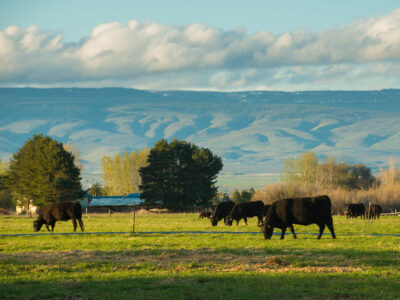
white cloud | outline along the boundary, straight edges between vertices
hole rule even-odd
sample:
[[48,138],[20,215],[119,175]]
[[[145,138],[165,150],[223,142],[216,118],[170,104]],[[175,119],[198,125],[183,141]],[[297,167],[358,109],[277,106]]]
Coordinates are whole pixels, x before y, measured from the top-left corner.
[[37,127],[43,125],[47,123],[47,121],[43,120],[22,120],[24,121],[20,121],[14,122],[2,127],[0,127],[0,131],[9,131],[13,133],[21,134],[25,133],[29,133]]
[[[46,31],[42,31],[36,26],[31,26],[24,29],[12,26],[0,31],[0,85],[22,84],[75,84],[87,82],[103,82],[112,81],[135,86],[147,86],[153,88],[177,88],[181,86],[203,88],[232,88],[251,87],[253,80],[257,81],[257,72],[266,73],[271,72],[280,73],[282,77],[275,77],[274,86],[293,80],[308,82],[302,76],[288,69],[299,67],[322,71],[331,69],[331,66],[351,66],[354,80],[358,78],[355,70],[366,64],[392,64],[398,68],[400,55],[400,8],[388,14],[366,19],[359,19],[336,28],[320,32],[300,31],[285,32],[280,35],[274,35],[268,32],[260,32],[250,35],[241,29],[225,31],[198,23],[176,27],[150,22],[130,21],[127,25],[119,22],[101,24],[94,28],[90,36],[76,43],[63,43],[61,36]],[[260,82],[256,86],[271,86],[270,83]],[[254,78],[248,74],[250,69],[254,74]],[[200,82],[197,73],[203,74]],[[336,78],[333,82],[345,83]],[[165,83],[156,82],[162,78]],[[369,77],[377,76],[374,72]],[[205,82],[205,77],[212,78]],[[314,74],[313,81],[318,77]]]

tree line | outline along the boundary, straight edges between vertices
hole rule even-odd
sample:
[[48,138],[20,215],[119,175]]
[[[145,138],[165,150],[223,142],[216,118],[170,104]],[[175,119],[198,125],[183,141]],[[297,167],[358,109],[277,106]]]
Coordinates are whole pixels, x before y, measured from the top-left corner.
[[[89,190],[97,196],[104,195],[124,195],[140,192],[148,205],[159,205],[176,210],[185,209],[195,206],[208,206],[217,196],[216,178],[222,167],[222,159],[214,154],[207,148],[201,148],[194,144],[174,139],[170,143],[163,139],[155,144],[154,148],[117,154],[113,157],[104,156],[102,160],[104,187],[99,183],[94,183]],[[0,206],[8,208],[18,200],[22,206],[33,204],[38,207],[54,202],[80,200],[86,192],[82,190],[80,173],[82,166],[78,157],[78,152],[71,145],[67,146],[46,136],[40,135],[34,135],[13,155],[7,168],[5,163],[0,163]]]
[[[90,190],[91,196],[114,195],[125,195],[139,192],[147,204],[164,206],[171,209],[178,210],[199,206],[207,207],[221,199],[242,202],[258,198],[261,192],[253,189],[236,190],[230,195],[218,191],[216,184],[217,177],[223,166],[222,159],[210,150],[185,141],[175,139],[170,142],[162,139],[151,148],[117,154],[113,157],[104,156],[102,160],[104,186],[100,183],[93,184]],[[0,207],[9,208],[16,205],[14,200],[18,199],[22,205],[29,203],[39,206],[54,202],[75,200],[82,198],[84,192],[81,185],[81,174],[82,165],[79,158],[79,153],[72,145],[64,144],[42,135],[34,135],[11,157],[9,164],[0,161]],[[314,152],[306,152],[297,157],[290,158],[285,161],[281,177],[282,184],[300,187],[309,192],[316,191],[316,187],[332,190],[367,190],[377,186],[386,186],[390,187],[400,185],[400,172],[396,167],[394,161],[390,161],[390,167],[386,170],[381,169],[380,175],[376,177],[372,175],[371,170],[363,164],[348,164],[333,157],[329,157],[319,160]],[[286,192],[280,190],[282,197]]]
[[376,203],[381,205],[385,209],[400,209],[400,172],[392,158],[389,163],[389,168],[385,169],[381,168],[380,173],[375,176],[371,174],[371,170],[363,164],[348,164],[331,157],[318,160],[317,155],[312,152],[305,152],[297,157],[290,157],[285,161],[280,183],[269,184],[262,188],[257,190],[253,198],[261,200],[267,203],[271,203],[278,199],[294,197],[311,196],[325,194],[331,198],[334,212],[337,213],[343,212],[345,208],[345,204],[352,203],[364,203],[366,206],[369,203]]
[[370,168],[362,164],[355,164],[351,165],[343,162],[338,162],[335,158],[331,156],[324,159],[320,162],[316,154],[312,152],[304,152],[299,157],[289,158],[285,161],[283,171],[281,175],[281,182],[292,183],[307,186],[313,185],[322,186],[329,188],[344,188],[349,190],[354,189],[367,189],[377,183],[377,179],[372,174]]

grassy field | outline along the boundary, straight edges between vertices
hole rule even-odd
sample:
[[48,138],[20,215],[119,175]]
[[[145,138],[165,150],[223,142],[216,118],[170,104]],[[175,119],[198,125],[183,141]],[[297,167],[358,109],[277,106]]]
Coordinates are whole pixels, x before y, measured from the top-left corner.
[[[33,299],[41,298],[98,299],[106,298],[129,299],[333,299],[400,299],[400,237],[390,236],[370,236],[365,233],[384,234],[400,234],[400,217],[382,217],[380,221],[348,220],[344,217],[334,216],[334,224],[338,238],[334,241],[328,232],[318,241],[315,236],[307,233],[317,233],[317,226],[294,226],[299,237],[295,241],[289,233],[282,242],[276,234],[269,242],[264,240],[262,234],[149,234],[43,235],[12,237],[0,237],[0,299],[28,298]],[[247,227],[243,225],[227,227],[221,224],[211,228],[209,220],[199,220],[197,214],[136,215],[136,231],[204,231],[259,232],[255,219],[251,219]],[[132,215],[127,214],[83,216],[87,232],[132,231]],[[21,233],[32,233],[32,218],[20,217],[0,217],[0,234]],[[70,222],[56,222],[55,233],[72,232],[72,226]]]

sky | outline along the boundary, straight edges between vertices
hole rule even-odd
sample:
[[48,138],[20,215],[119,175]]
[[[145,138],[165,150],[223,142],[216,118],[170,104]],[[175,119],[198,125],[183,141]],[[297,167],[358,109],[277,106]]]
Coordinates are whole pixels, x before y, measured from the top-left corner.
[[400,5],[398,1],[322,1],[318,0],[302,1],[241,1],[239,5],[231,1],[185,1],[181,0],[159,1],[98,1],[16,0],[0,2],[0,87],[94,87],[115,86],[155,90],[182,89],[234,91],[239,90],[360,90],[390,88],[400,88]]

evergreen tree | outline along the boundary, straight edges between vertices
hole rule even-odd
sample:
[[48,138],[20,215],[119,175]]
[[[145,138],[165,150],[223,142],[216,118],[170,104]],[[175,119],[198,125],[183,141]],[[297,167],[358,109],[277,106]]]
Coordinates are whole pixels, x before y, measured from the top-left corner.
[[158,142],[151,150],[147,160],[148,166],[140,169],[140,173],[142,181],[140,188],[142,190],[141,197],[145,199],[147,203],[152,204],[160,203],[168,208],[179,210],[195,206],[209,206],[211,200],[215,198],[217,194],[217,188],[215,185],[217,175],[222,168],[222,159],[214,155],[209,149],[201,148],[185,141],[180,141],[175,139],[170,143],[163,139]]
[[32,201],[33,205],[41,206],[55,202],[76,200],[82,197],[84,193],[81,186],[80,170],[74,163],[74,155],[63,148],[63,144],[56,141],[47,136],[39,135],[34,135],[33,138],[28,140],[10,160],[9,173],[10,186],[15,194],[23,201]]
[[[6,169],[2,170],[0,170],[0,208],[11,209],[15,208],[15,204],[13,200],[12,194],[9,187],[9,176]],[[1,166],[1,162],[0,160],[0,164]]]

